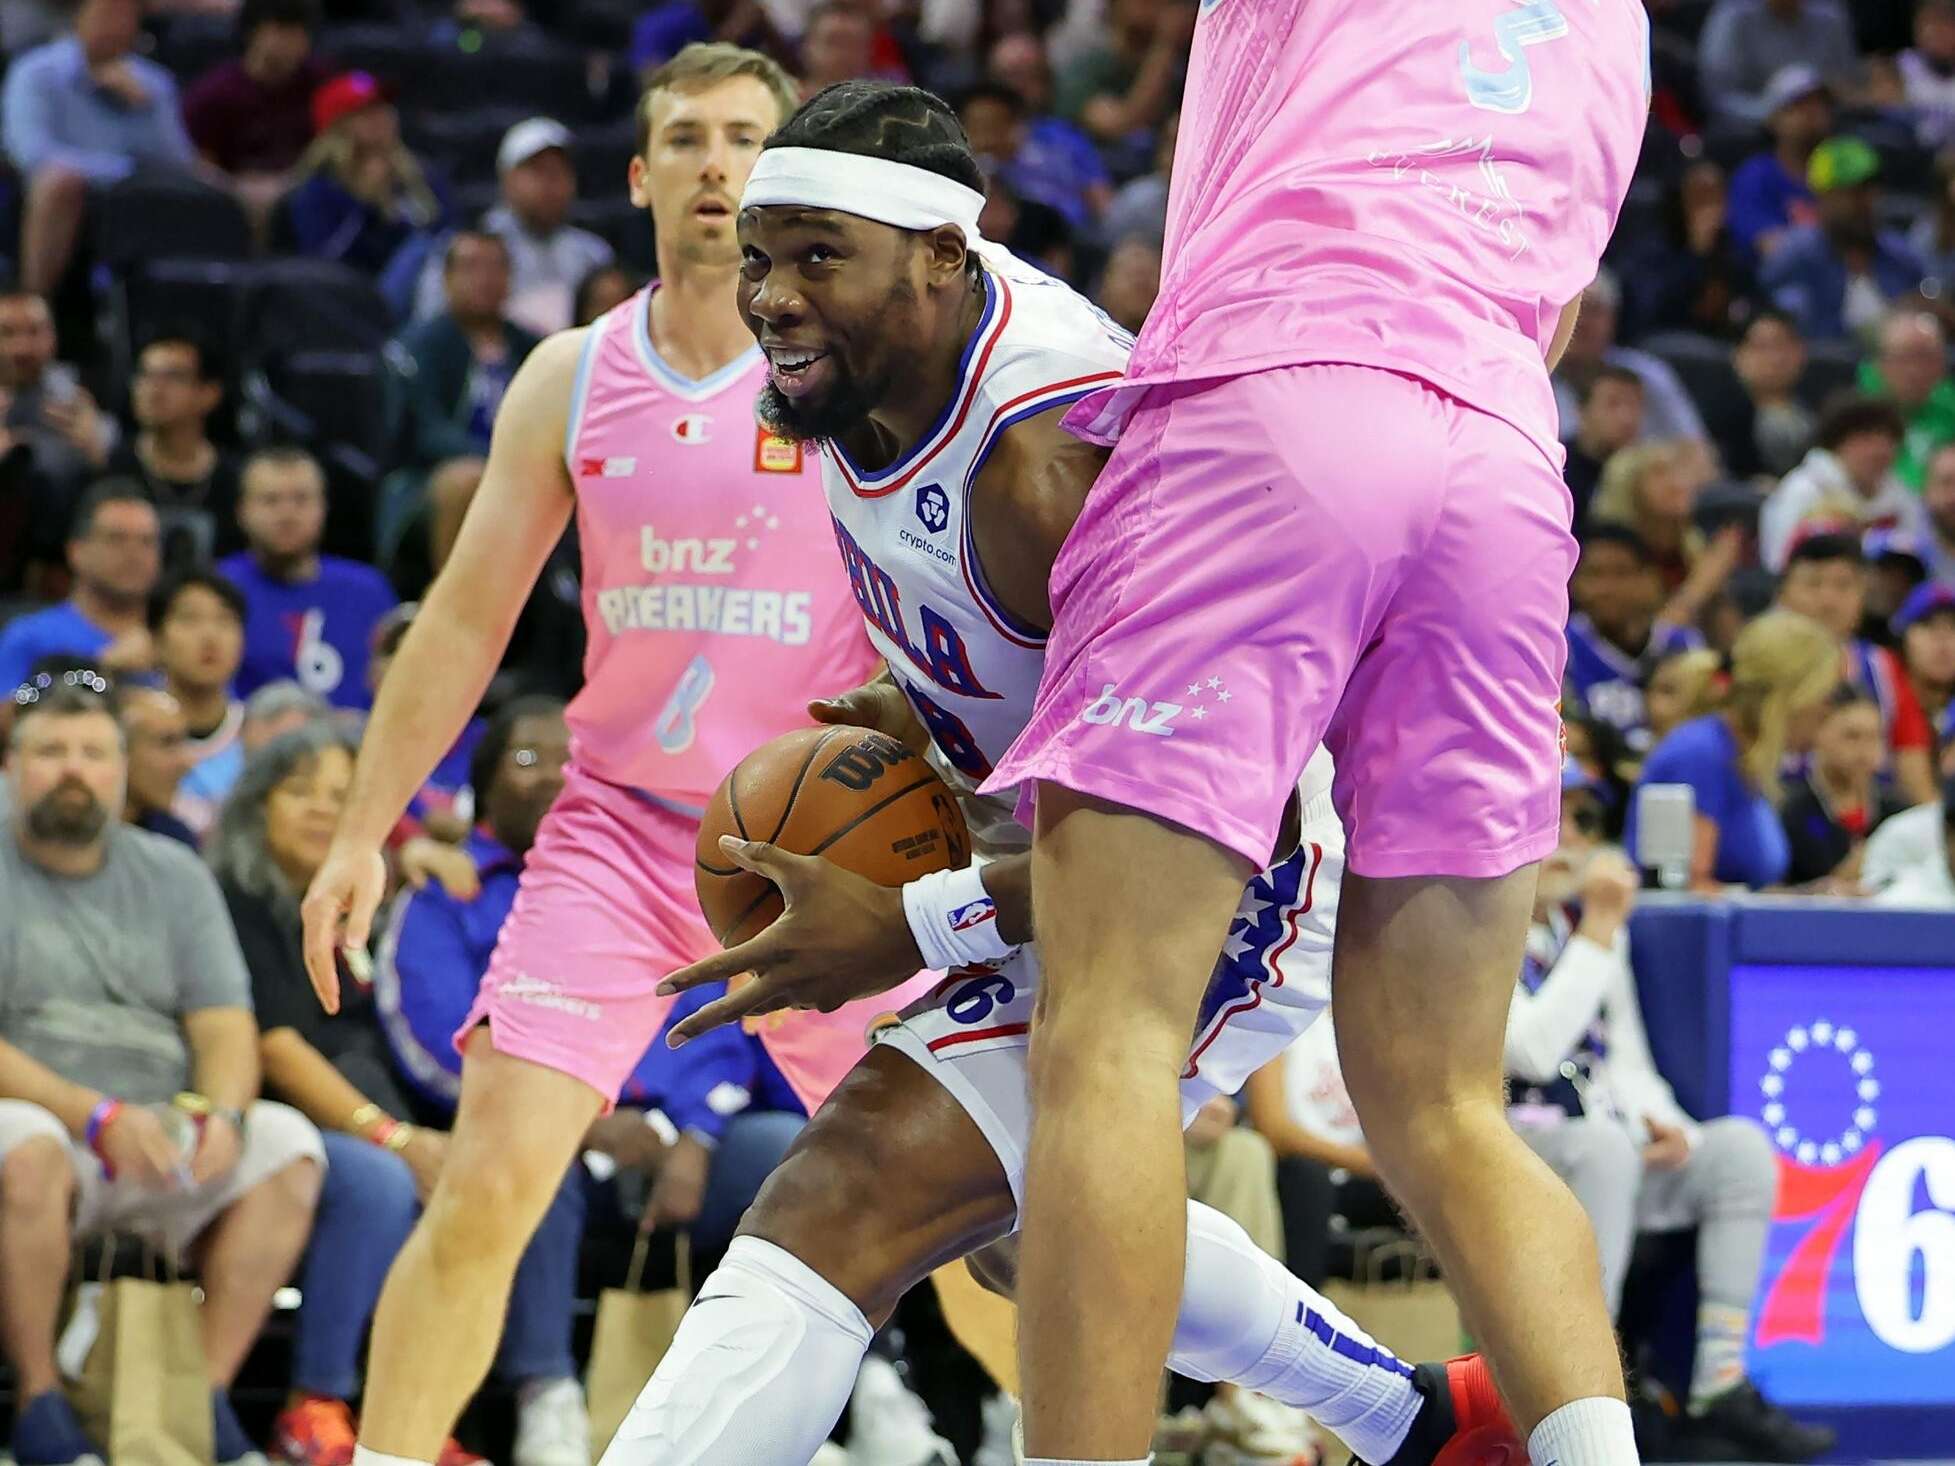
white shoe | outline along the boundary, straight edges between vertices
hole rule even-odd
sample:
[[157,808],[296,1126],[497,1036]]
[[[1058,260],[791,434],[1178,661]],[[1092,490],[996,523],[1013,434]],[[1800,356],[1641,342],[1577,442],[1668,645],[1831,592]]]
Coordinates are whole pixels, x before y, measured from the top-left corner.
[[589,1466],[592,1458],[587,1411],[582,1387],[576,1379],[565,1378],[520,1391],[513,1454],[514,1466]]
[[1245,1390],[1236,1390],[1225,1396],[1218,1394],[1203,1411],[1212,1433],[1204,1454],[1204,1466],[1316,1466],[1318,1454],[1307,1416],[1301,1411],[1270,1398]]
[[957,1456],[948,1441],[932,1432],[930,1412],[920,1399],[907,1388],[895,1366],[877,1354],[865,1356],[850,1405],[849,1457],[854,1466],[957,1466]]
[[1001,1391],[987,1398],[981,1405],[981,1440],[971,1466],[1011,1466],[1024,1460],[1017,1443],[1020,1438],[1018,1404],[1012,1397]]
[[823,1443],[809,1462],[809,1466],[852,1466],[851,1458],[848,1452],[836,1443],[830,1441]]

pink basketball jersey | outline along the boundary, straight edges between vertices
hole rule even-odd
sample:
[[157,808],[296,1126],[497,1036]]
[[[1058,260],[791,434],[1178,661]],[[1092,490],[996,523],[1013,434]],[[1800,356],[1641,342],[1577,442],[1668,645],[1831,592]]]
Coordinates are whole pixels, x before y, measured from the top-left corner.
[[[1228,375],[1303,362],[1348,362],[1410,373],[1526,432],[1558,464],[1556,412],[1544,360],[1561,309],[1592,280],[1638,158],[1648,104],[1648,28],[1641,0],[1205,0],[1196,33],[1174,164],[1161,291],[1130,362],[1127,386]],[[1067,421],[1087,436],[1110,442],[1139,394],[1124,388],[1082,401]]]
[[590,326],[574,390],[564,452],[576,491],[587,627],[586,685],[568,709],[574,758],[597,777],[699,810],[731,767],[759,744],[810,721],[804,704],[863,682],[877,665],[837,554],[814,454],[757,426],[753,407],[768,370],[757,346],[703,381],[685,378],[658,357],[649,334],[648,303],[654,284]]

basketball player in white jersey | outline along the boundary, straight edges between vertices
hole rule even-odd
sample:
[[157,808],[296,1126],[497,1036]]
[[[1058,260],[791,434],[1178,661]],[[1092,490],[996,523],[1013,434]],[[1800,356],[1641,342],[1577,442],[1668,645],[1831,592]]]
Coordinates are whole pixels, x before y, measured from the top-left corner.
[[[725,771],[759,743],[804,723],[809,698],[860,683],[875,667],[846,578],[825,551],[828,527],[802,447],[756,427],[752,408],[767,368],[735,309],[734,207],[762,140],[795,105],[793,82],[770,60],[731,46],[691,47],[650,80],[629,178],[634,203],[651,209],[663,279],[583,329],[551,337],[525,362],[502,405],[483,482],[454,549],[381,687],[333,849],[305,901],[307,965],[329,1008],[338,997],[332,950],[343,920],[347,945],[364,946],[383,880],[379,843],[481,697],[536,574],[575,510],[589,635],[585,687],[569,708],[572,765],[526,861],[517,898],[458,1041],[464,1055],[459,1109],[424,1216],[394,1265],[376,1315],[358,1456],[360,1466],[432,1461],[495,1351],[516,1262],[590,1126],[649,1048],[674,1000],[653,992],[658,976],[716,949],[691,887],[699,814]],[[861,1055],[869,1012],[840,1011],[770,1027],[761,1042],[810,1111]],[[568,1379],[524,1403],[515,1453],[523,1466],[589,1466],[581,1391]],[[350,1097],[348,1126],[383,1144],[400,1130]]]
[[[783,887],[788,912],[760,937],[673,975],[672,990],[751,970],[758,980],[679,1026],[681,1035],[798,1001],[821,1007],[880,991],[922,966],[948,971],[845,1079],[764,1190],[604,1459],[608,1466],[803,1466],[838,1415],[874,1326],[930,1271],[1014,1231],[1025,1172],[1027,1034],[1040,987],[1029,903],[1028,833],[1007,806],[970,795],[1025,722],[1042,669],[1048,569],[1097,471],[1100,453],[1057,430],[1057,416],[1092,384],[1118,378],[1131,338],[1070,289],[976,238],[980,177],[954,118],[939,100],[915,89],[856,81],[825,90],[770,139],[743,196],[741,306],[774,367],[761,416],[784,434],[821,443],[824,487],[853,592],[887,669],[877,681],[816,709],[826,720],[859,722],[908,739],[962,792],[986,866],[927,877],[898,892],[758,843],[726,841],[727,855]],[[1173,1364],[1193,1377],[1234,1382],[1312,1412],[1369,1462],[1496,1462],[1515,1447],[1479,1360],[1410,1368],[1391,1356],[1216,1211],[1190,1206],[1187,1274]],[[1237,1087],[1314,1019],[1325,1001],[1342,842],[1325,758],[1306,771],[1281,859],[1249,885],[1184,1063],[1184,1115]],[[1188,708],[1226,708],[1226,686],[1189,688]]]

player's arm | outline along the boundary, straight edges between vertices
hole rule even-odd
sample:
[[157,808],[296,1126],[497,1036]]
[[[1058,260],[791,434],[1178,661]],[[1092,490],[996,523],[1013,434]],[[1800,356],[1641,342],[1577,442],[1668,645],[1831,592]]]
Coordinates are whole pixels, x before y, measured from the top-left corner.
[[971,531],[983,580],[1008,612],[1025,625],[1046,628],[1052,625],[1048,586],[1053,564],[1107,458],[1106,450],[1075,437],[1060,425],[1067,408],[1061,404],[1018,423],[1003,434],[974,482],[970,501]]
[[1546,365],[1551,372],[1556,369],[1571,340],[1580,311],[1580,296],[1563,308],[1546,357]]
[[572,513],[573,493],[563,455],[567,418],[584,332],[555,335],[534,351],[516,374],[500,407],[483,479],[446,565],[432,585],[381,686],[364,734],[352,787],[329,854],[303,903],[306,962],[315,988],[329,1011],[336,1011],[338,987],[334,950],[344,924],[344,945],[363,948],[385,883],[380,846],[413,795],[473,714],[502,657],[522,605]]

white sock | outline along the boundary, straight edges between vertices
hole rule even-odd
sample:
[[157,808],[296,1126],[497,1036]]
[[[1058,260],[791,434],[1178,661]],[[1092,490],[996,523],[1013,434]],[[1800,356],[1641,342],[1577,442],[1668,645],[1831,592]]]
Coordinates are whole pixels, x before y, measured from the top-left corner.
[[602,1457],[601,1466],[806,1466],[846,1406],[873,1332],[857,1306],[806,1265],[781,1248],[756,1238],[738,1237],[687,1312],[668,1351]]
[[1629,1408],[1623,1400],[1597,1396],[1571,1402],[1542,1419],[1528,1439],[1528,1454],[1533,1466],[1636,1466],[1639,1461]]
[[1206,1205],[1190,1201],[1186,1271],[1170,1366],[1190,1378],[1233,1383],[1302,1409],[1335,1434],[1364,1462],[1387,1462],[1403,1444],[1425,1399],[1413,1386],[1413,1370],[1375,1342],[1349,1318],[1256,1245],[1236,1222]]
[[356,1445],[353,1462],[353,1466],[435,1466],[432,1461],[426,1462],[380,1453],[360,1445]]

